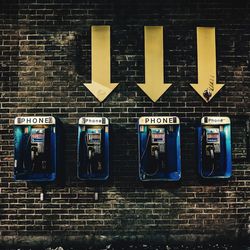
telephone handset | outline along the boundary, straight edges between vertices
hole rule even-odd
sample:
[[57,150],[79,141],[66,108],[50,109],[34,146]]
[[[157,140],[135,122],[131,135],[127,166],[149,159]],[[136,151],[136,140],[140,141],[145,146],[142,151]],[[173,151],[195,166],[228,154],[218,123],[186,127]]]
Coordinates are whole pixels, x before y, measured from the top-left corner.
[[91,173],[98,171],[101,171],[103,167],[102,158],[102,129],[100,128],[88,128],[86,132],[87,152],[88,162],[88,166],[87,170],[90,174]]
[[[147,158],[148,163],[145,165],[149,166],[145,169],[145,174],[149,176],[152,176],[156,174],[159,170],[164,168],[165,164],[166,141],[166,133],[165,128],[157,127],[151,127],[148,132],[148,136],[146,148],[145,150],[148,151],[147,156],[148,154],[148,160]],[[142,154],[143,157],[146,154]]]
[[160,154],[165,153],[165,128],[151,128],[151,156],[157,160],[159,160],[160,156]]
[[[26,149],[25,158],[29,158],[24,160],[25,169],[27,169],[33,172],[41,172],[48,171],[49,163],[49,150],[48,146],[50,143],[50,138],[48,132],[49,132],[47,128],[41,127],[32,127],[30,130],[30,134],[27,126],[24,130],[24,135],[29,134],[28,140],[26,144],[25,151]],[[27,167],[26,165],[31,165]]]
[[203,135],[203,148],[205,159],[205,164],[210,170],[208,176],[210,176],[216,171],[216,167],[220,152],[221,152],[220,141],[220,129],[218,128],[212,128],[206,127],[208,128],[204,128]]
[[[19,164],[18,164],[20,169],[25,172],[27,173],[32,171],[31,155],[30,156],[31,149],[31,145],[30,140],[31,138],[29,130],[29,127],[25,127],[21,138],[20,147],[17,148],[20,150],[20,159]],[[17,173],[19,172],[18,168],[17,170],[16,169]]]

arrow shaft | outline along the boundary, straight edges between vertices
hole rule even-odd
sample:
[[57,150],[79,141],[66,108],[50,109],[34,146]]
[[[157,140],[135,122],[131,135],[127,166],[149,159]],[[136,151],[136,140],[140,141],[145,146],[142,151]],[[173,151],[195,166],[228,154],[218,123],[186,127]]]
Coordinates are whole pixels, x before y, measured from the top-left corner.
[[198,83],[205,88],[213,88],[214,84],[216,84],[216,53],[215,32],[215,28],[213,27],[197,27],[197,48],[198,70]]
[[163,83],[164,81],[164,65],[163,52],[163,27],[161,26],[145,26],[144,29],[144,34],[145,56],[145,83]]
[[110,67],[110,26],[92,26],[91,29],[91,57],[92,63],[91,61],[92,69],[92,82],[100,83],[103,85],[109,84],[111,79],[110,76],[111,72]]

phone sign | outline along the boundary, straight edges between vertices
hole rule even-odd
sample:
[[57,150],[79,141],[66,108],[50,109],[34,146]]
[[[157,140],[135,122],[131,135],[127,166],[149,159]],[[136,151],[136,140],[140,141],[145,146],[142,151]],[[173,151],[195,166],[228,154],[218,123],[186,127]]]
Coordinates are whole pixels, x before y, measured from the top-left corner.
[[16,117],[14,123],[15,124],[21,125],[25,125],[42,124],[55,124],[56,122],[55,118],[51,116],[38,116],[36,117]]

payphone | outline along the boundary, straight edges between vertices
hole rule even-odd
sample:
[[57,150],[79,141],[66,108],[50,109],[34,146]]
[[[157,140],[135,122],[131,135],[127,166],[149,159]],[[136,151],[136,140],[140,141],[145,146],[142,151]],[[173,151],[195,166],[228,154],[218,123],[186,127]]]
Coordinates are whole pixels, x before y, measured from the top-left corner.
[[139,172],[139,176],[140,180],[145,181],[178,181],[181,177],[181,162],[180,139],[180,122],[178,117],[174,116],[173,117],[167,116],[158,116],[156,117],[141,117],[139,120],[138,128]]
[[77,174],[79,179],[86,180],[106,180],[109,176],[109,123],[107,118],[91,117],[83,117],[79,119],[78,132],[78,139],[77,162]]
[[201,119],[201,124],[198,128],[198,170],[201,177],[206,178],[230,178],[232,170],[231,147],[230,119],[227,117],[216,117],[206,116]]
[[60,135],[59,122],[58,120],[51,116],[36,116],[32,117],[19,117],[15,118],[14,125],[14,180],[33,181],[54,181],[57,176],[57,171],[59,163],[59,139]]

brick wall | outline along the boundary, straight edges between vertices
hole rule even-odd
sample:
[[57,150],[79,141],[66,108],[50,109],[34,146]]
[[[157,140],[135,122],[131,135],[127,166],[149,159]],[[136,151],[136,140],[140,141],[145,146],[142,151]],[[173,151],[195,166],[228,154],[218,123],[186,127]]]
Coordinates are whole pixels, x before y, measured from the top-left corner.
[[[54,242],[120,239],[169,240],[202,240],[222,238],[230,240],[249,237],[250,227],[250,165],[247,159],[247,137],[246,120],[250,110],[250,70],[249,66],[250,54],[250,1],[181,1],[140,1],[74,0],[70,1],[56,0],[10,0],[1,2],[0,11],[0,91],[0,192],[0,244],[14,243],[33,244]],[[41,188],[36,185],[13,181],[13,119],[21,115],[55,115],[63,121],[65,130],[65,160],[66,182],[64,186],[48,185],[43,203],[39,200]],[[136,123],[139,117],[145,115],[177,115],[181,118],[182,164],[182,180],[177,183],[165,183],[143,184],[138,180]],[[205,182],[198,177],[195,161],[195,126],[203,115],[215,115],[230,116],[232,121],[233,159],[233,177],[227,181]],[[111,157],[112,175],[108,182],[91,184],[76,179],[76,146],[77,122],[80,116],[105,116],[110,119],[112,126],[112,153]],[[118,82],[119,86],[115,90],[103,103],[99,103],[82,84],[91,81],[90,30],[91,25],[111,25],[112,55],[112,82]],[[174,83],[171,87],[155,104],[135,85],[144,81],[143,25],[163,25],[165,44],[165,82]],[[224,87],[208,105],[193,90],[188,83],[197,82],[196,49],[196,26],[215,26],[217,45],[217,74],[218,82],[225,83]],[[94,191],[99,192],[99,201],[94,201]]]

